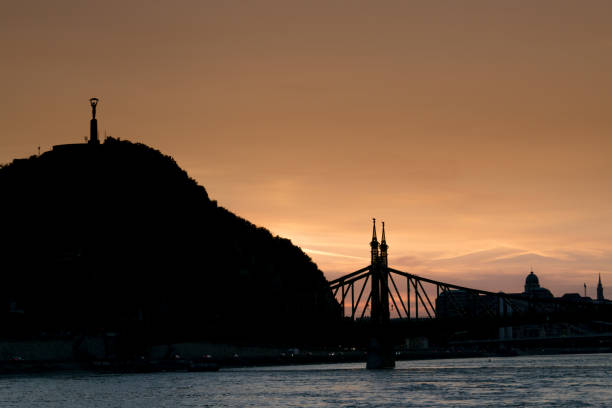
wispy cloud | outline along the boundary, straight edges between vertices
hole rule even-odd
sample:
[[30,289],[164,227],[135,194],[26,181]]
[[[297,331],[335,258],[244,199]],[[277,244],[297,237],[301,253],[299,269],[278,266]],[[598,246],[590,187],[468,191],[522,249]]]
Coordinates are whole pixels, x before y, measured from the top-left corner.
[[365,262],[367,262],[367,258],[337,253],[325,251],[310,249],[306,248],[302,248],[302,250],[308,254],[312,254],[332,257],[336,257],[350,259],[361,260]]

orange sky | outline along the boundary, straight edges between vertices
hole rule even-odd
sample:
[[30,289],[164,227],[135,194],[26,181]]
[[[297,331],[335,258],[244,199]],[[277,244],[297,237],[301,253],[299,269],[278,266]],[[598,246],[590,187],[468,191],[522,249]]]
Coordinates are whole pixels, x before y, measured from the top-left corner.
[[385,1],[56,1],[7,1],[0,3],[0,163],[50,149],[53,144],[82,141],[88,132],[89,97],[99,96],[100,132],[148,144],[174,157],[221,205],[305,248],[330,279],[367,264],[371,216],[387,221],[391,265],[440,280],[491,290],[519,291],[531,266],[554,295],[581,291],[585,281],[592,297],[598,273],[612,289],[612,165],[612,114],[612,3],[605,1],[477,1],[433,2]]

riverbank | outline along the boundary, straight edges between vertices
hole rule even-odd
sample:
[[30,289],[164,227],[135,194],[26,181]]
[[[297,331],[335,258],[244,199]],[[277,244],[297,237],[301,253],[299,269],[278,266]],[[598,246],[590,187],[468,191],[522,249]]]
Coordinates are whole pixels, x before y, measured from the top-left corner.
[[[84,370],[94,372],[147,372],[196,371],[204,365],[203,371],[215,371],[211,367],[222,368],[237,367],[300,365],[361,362],[365,364],[367,353],[362,350],[328,350],[315,349],[311,350],[287,349],[276,347],[261,347],[208,343],[183,343],[152,347],[149,353],[132,360],[122,360],[110,358],[93,358],[86,360],[76,361],[68,351],[67,345],[60,341],[47,342],[8,342],[0,343],[0,374],[22,374]],[[491,351],[431,349],[395,351],[396,361],[411,360],[427,360],[469,358],[504,357],[536,355],[612,353],[612,347],[586,347],[584,348],[550,348],[510,349]]]

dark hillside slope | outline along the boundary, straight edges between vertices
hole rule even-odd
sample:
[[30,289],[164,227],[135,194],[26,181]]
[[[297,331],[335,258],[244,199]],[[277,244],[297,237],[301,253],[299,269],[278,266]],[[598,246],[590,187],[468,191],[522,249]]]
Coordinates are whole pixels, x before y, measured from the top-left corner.
[[[147,146],[109,138],[100,146],[80,145],[66,146],[28,159],[18,160],[0,169],[0,272],[3,284],[0,290],[0,310],[13,334],[60,333],[108,330],[123,331],[141,328],[151,336],[193,338],[219,335],[256,337],[279,336],[277,329],[302,331],[333,320],[339,315],[339,307],[325,286],[327,281],[310,258],[288,240],[277,237],[222,208],[209,199],[206,191],[177,166],[173,159]],[[258,333],[254,328],[266,328]]]

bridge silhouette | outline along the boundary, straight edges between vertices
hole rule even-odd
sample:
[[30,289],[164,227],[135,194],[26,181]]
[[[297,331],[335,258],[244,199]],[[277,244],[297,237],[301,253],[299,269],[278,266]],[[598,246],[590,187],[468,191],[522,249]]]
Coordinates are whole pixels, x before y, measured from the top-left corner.
[[[384,222],[382,224],[382,235],[380,245],[377,240],[375,219],[374,219],[371,245],[371,262],[368,266],[330,281],[329,286],[338,302],[342,307],[342,313],[352,320],[368,318],[379,322],[388,321],[393,310],[399,319],[442,318],[450,316],[465,318],[483,316],[498,318],[508,317],[517,314],[537,311],[552,312],[567,310],[570,306],[587,311],[594,303],[570,301],[556,298],[542,298],[521,294],[512,294],[477,289],[431,279],[389,267]],[[406,281],[405,288],[398,284],[400,278]],[[445,309],[439,313],[437,305]],[[405,293],[401,295],[400,286]],[[439,302],[442,298],[445,303]],[[350,312],[347,316],[347,308]]]
[[[602,331],[609,334],[612,330],[612,301],[595,302],[585,298],[569,299],[533,296],[528,293],[514,294],[476,289],[424,277],[389,267],[388,262],[388,248],[383,221],[381,241],[377,241],[376,222],[374,218],[371,243],[371,263],[365,267],[330,281],[329,287],[341,308],[343,317],[354,322],[368,323],[376,329],[370,332],[389,333],[388,327],[393,323],[396,338],[398,330],[409,336],[420,335],[424,323],[428,322],[430,327],[451,326],[459,328],[467,322],[485,324],[489,329],[489,334],[496,332],[488,340],[498,342],[508,342],[524,340],[526,331],[517,334],[512,332],[512,326],[547,324],[558,322],[575,322],[595,320],[602,324],[602,329],[591,335],[600,336]],[[566,338],[578,335],[583,337],[590,335],[583,330],[572,326],[560,336]],[[418,329],[415,324],[421,323]]]

